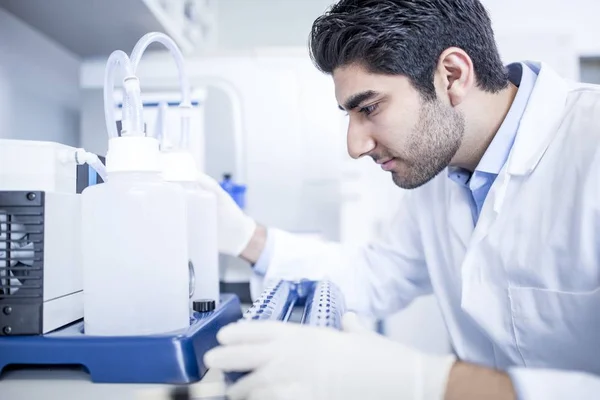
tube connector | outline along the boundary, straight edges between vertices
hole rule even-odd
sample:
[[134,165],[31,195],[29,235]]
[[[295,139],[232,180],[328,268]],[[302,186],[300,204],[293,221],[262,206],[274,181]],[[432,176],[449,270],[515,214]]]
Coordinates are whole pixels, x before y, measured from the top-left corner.
[[[123,51],[117,50],[109,56],[105,70],[104,85],[104,96],[105,118],[106,127],[109,138],[115,138],[119,136],[116,126],[115,113],[115,107],[113,95],[114,87],[114,79],[117,66],[124,71],[126,76],[135,76],[129,57]],[[123,105],[123,120],[129,120],[132,114],[141,115],[143,111],[139,109],[131,110],[131,108],[141,108],[141,103],[137,104],[138,99],[133,98],[130,103]],[[125,94],[124,104],[127,102],[127,94]]]
[[131,76],[126,76],[123,80],[125,90],[129,92],[136,91],[136,92],[140,92],[141,91],[138,77],[134,75],[129,75]]
[[103,181],[107,182],[107,171],[105,165],[101,161],[96,154],[89,152],[82,148],[77,148],[75,152],[75,162],[79,165],[87,164],[95,170],[102,179]]
[[124,115],[122,122],[121,136],[145,136],[144,130],[143,113],[143,107],[141,99],[141,92],[140,83],[138,77],[134,75],[128,75],[123,79],[124,97],[123,105]]

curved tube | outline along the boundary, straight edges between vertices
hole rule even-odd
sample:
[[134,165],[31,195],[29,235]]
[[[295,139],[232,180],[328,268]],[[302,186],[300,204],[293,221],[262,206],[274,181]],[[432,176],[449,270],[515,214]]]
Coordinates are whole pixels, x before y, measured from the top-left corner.
[[143,132],[143,128],[142,105],[140,96],[139,83],[136,78],[129,57],[123,51],[117,50],[112,53],[109,57],[105,68],[104,89],[105,122],[109,138],[115,138],[119,136],[116,127],[116,122],[114,114],[114,107],[115,107],[113,95],[114,89],[114,80],[116,68],[118,65],[123,69],[126,75],[124,82],[125,90],[123,108],[123,129],[127,131]]
[[[185,67],[184,57],[176,43],[168,36],[162,33],[156,32],[151,32],[142,37],[135,46],[131,54],[131,64],[134,74],[136,71],[143,54],[150,44],[156,42],[160,43],[166,47],[174,58],[178,71],[180,88],[182,96],[182,100],[179,107],[187,109],[191,109],[191,91],[189,82]],[[189,112],[185,111],[181,123],[181,135],[177,144],[181,148],[187,148],[189,142],[190,126],[190,119]]]
[[175,42],[168,36],[162,33],[156,32],[152,32],[143,36],[137,43],[132,51],[130,59],[133,72],[136,72],[143,54],[150,44],[157,42],[162,44],[169,50],[175,61],[179,72],[180,87],[182,92],[182,103],[191,104],[191,97],[189,80],[185,68],[185,64],[183,55]]

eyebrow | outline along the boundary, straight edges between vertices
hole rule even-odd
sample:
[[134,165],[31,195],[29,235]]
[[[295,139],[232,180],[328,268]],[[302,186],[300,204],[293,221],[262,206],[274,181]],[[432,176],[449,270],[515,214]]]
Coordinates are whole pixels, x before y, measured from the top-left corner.
[[379,93],[372,90],[361,92],[353,95],[349,98],[348,98],[343,107],[341,105],[337,106],[343,111],[349,111],[354,109],[358,107],[361,103],[365,101],[373,98],[379,95]]

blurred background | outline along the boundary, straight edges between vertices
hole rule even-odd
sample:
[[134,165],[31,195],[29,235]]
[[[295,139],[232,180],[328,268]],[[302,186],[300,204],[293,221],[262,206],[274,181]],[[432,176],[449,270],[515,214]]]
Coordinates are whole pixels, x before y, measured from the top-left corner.
[[[333,2],[329,0],[0,0],[0,138],[44,140],[82,147],[104,156],[107,146],[102,93],[105,62],[110,52],[119,49],[129,53],[139,38],[149,31],[162,31],[174,38],[186,55],[196,106],[194,124],[196,156],[204,171],[217,179],[230,172],[234,180],[247,186],[246,212],[262,223],[300,233],[358,245],[377,237],[396,209],[403,194],[370,160],[353,161],[347,156],[345,145],[346,118],[337,108],[331,79],[317,71],[309,60],[306,43],[311,24]],[[525,59],[546,61],[565,77],[600,84],[600,2],[592,0],[496,0],[483,0],[491,14],[504,63]],[[380,325],[386,335],[426,351],[447,352],[449,348],[444,326],[433,298],[425,298]],[[142,61],[140,75],[149,125],[153,123],[153,107],[160,101],[177,101],[176,67],[159,46]],[[245,281],[249,269],[241,264],[237,273],[222,279]]]

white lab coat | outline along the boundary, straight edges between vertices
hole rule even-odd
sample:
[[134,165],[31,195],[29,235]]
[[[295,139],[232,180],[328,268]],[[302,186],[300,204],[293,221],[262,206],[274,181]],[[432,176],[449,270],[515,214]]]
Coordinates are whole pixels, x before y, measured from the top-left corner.
[[433,292],[438,300],[456,354],[462,360],[509,371],[521,399],[600,398],[600,379],[585,373],[600,375],[600,245],[600,88],[566,82],[545,64],[529,63],[539,74],[508,160],[488,194],[477,225],[473,224],[466,191],[442,173],[427,184],[406,194],[385,238],[364,248],[349,248],[336,244],[297,237],[272,228],[274,248],[265,279],[330,279],[339,285],[345,295],[348,307],[369,315],[383,317],[399,311],[418,296]]

